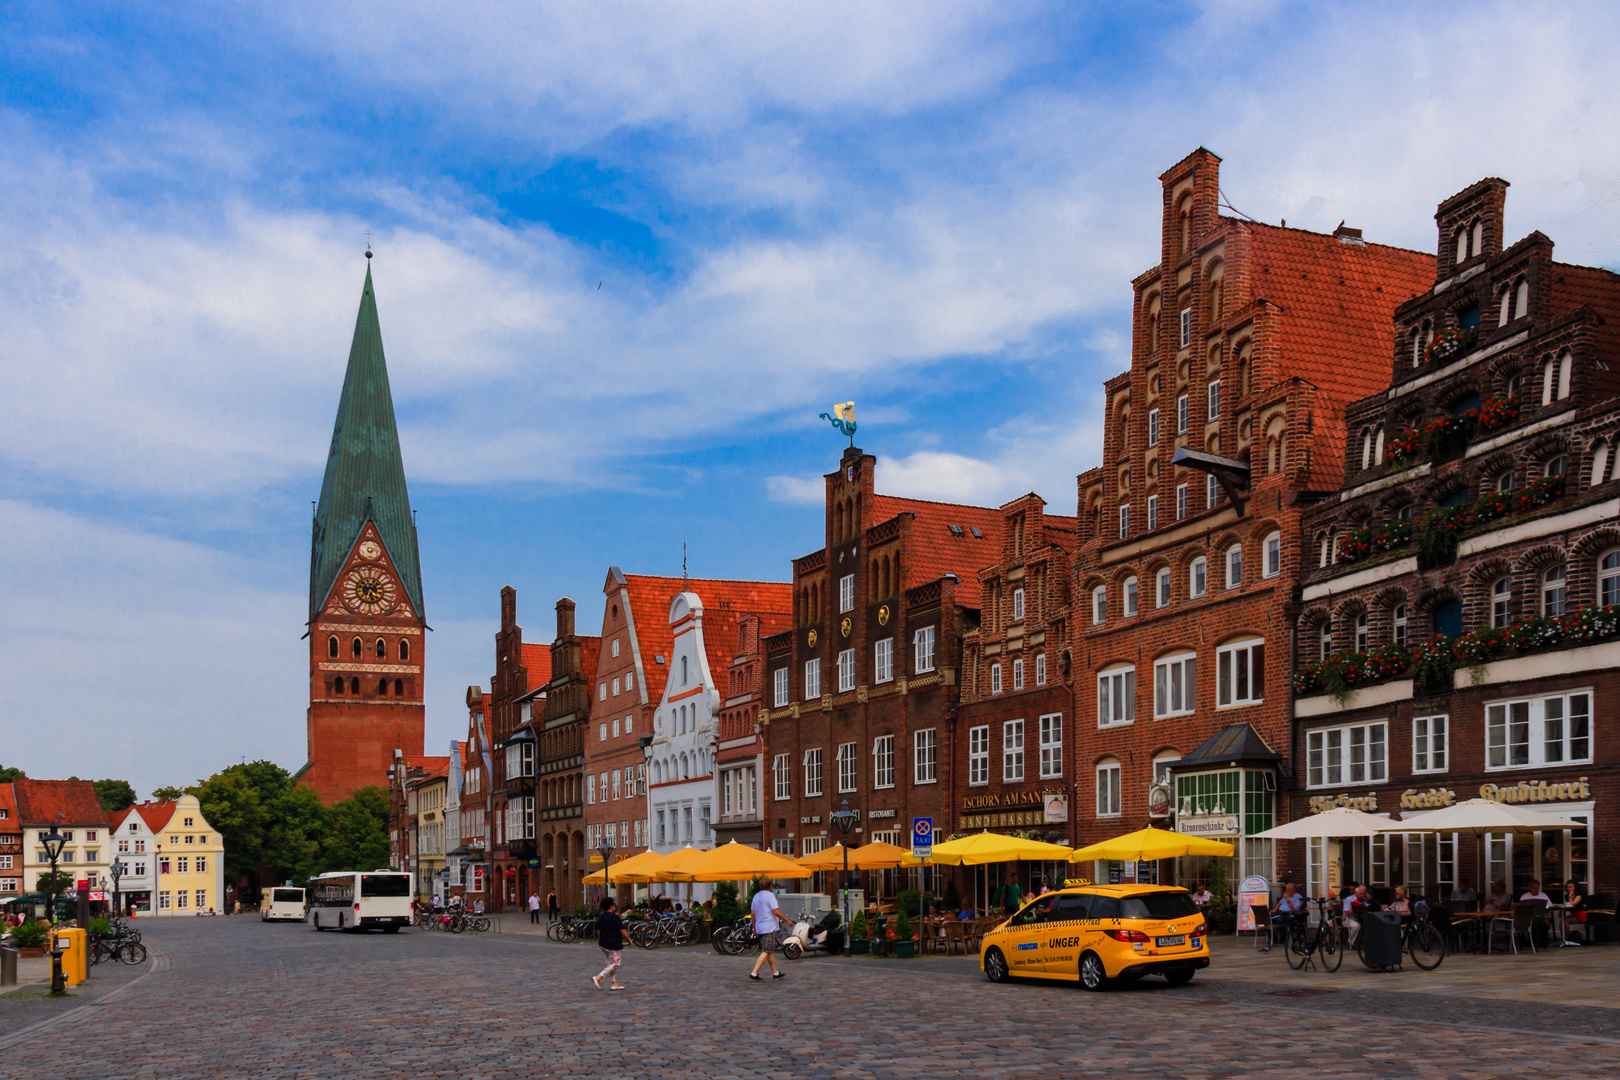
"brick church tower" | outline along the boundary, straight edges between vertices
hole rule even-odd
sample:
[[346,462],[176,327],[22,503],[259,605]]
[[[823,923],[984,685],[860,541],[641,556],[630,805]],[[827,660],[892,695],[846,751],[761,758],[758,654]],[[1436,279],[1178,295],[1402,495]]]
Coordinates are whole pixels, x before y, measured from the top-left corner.
[[384,786],[396,747],[408,758],[422,756],[424,745],[424,615],[417,538],[407,491],[369,264],[313,528],[309,611],[310,699],[307,717],[308,761],[296,778],[330,806],[367,785]]

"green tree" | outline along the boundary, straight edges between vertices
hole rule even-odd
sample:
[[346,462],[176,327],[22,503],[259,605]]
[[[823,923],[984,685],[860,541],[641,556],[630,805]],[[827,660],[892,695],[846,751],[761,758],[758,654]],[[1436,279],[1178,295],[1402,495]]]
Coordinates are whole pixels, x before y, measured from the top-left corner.
[[325,846],[325,865],[327,870],[372,870],[389,865],[388,813],[389,807],[387,794],[380,787],[368,786],[359,789],[348,799],[334,805],[331,810],[333,825]]
[[109,813],[113,813],[127,809],[136,803],[137,797],[135,790],[127,781],[116,779],[102,779],[93,782],[97,797],[103,810]]
[[179,787],[166,785],[153,790],[151,797],[155,802],[172,801],[186,794],[185,790]]
[[0,782],[8,782],[19,779],[27,779],[27,774],[22,768],[0,766]]
[[[55,876],[55,891],[58,902],[58,913],[60,913],[62,898],[70,894],[74,888],[75,880],[71,873],[59,869]],[[52,873],[47,870],[39,873],[36,879],[36,891],[43,895],[49,895],[52,890]]]
[[265,862],[270,882],[302,882],[325,869],[325,846],[333,827],[333,814],[309,788],[289,784],[287,789],[272,798],[268,806],[270,823],[265,834]]
[[225,848],[224,867],[227,881],[235,883],[245,875],[256,875],[265,851],[265,839],[270,823],[269,812],[258,790],[238,765],[227,768],[192,787],[189,792],[197,797],[204,817],[221,835]]

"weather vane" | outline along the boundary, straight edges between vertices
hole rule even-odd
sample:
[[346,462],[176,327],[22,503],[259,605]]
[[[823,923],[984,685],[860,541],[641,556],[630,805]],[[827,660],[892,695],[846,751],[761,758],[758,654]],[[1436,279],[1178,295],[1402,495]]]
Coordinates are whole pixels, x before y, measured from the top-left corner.
[[833,414],[823,413],[819,414],[819,418],[826,420],[838,431],[849,438],[851,447],[853,444],[853,437],[857,429],[854,405],[853,400],[833,406]]

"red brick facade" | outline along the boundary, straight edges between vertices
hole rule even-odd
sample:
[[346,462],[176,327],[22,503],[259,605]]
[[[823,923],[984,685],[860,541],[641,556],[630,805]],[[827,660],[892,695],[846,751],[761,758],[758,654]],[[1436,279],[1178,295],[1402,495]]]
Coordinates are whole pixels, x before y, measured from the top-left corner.
[[761,708],[767,706],[765,639],[791,626],[792,616],[742,613],[735,620],[735,645],[726,676],[727,686],[719,722],[716,755],[717,785],[715,843],[722,844],[733,841],[759,847],[766,846],[765,814],[768,808],[766,744],[758,721]]

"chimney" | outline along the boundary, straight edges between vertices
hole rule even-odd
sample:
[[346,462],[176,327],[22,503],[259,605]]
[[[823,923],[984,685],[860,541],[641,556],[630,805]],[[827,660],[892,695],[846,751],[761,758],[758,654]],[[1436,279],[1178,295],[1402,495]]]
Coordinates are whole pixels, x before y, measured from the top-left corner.
[[575,636],[575,602],[566,597],[559,600],[556,605],[557,617],[557,632],[556,636],[559,641]]

